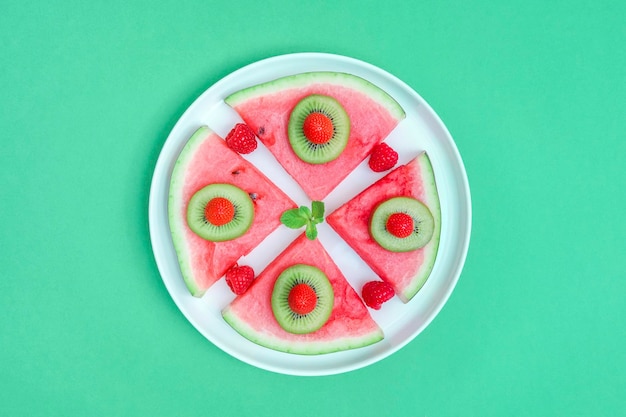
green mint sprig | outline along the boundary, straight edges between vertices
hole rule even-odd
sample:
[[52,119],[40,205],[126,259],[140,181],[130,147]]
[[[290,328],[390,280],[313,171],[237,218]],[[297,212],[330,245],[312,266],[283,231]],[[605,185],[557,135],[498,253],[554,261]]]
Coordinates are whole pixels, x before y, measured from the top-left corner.
[[324,221],[324,203],[320,201],[313,201],[311,207],[303,206],[294,209],[290,209],[283,212],[280,218],[281,223],[290,228],[297,229],[306,226],[305,233],[308,239],[312,240],[316,239],[318,233],[316,226]]

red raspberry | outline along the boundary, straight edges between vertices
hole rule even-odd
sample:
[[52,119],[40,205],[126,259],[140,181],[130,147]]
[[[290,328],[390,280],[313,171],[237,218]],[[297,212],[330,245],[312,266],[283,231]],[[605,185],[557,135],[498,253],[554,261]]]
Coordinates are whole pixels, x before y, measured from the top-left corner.
[[409,215],[405,213],[400,212],[391,214],[386,223],[386,230],[391,234],[396,237],[401,238],[405,238],[411,235],[414,229],[414,225],[413,218]]
[[317,295],[314,289],[306,283],[299,283],[292,288],[288,296],[288,303],[292,311],[300,315],[304,315],[313,311],[317,303]]
[[389,283],[381,281],[369,281],[362,287],[362,296],[366,305],[373,309],[378,310],[381,308],[382,304],[392,298],[395,294],[393,287]]
[[229,269],[226,273],[226,282],[233,293],[240,295],[246,292],[249,287],[254,279],[254,272],[252,267],[246,265],[242,266],[235,265]]
[[376,172],[382,172],[390,169],[394,167],[398,160],[398,154],[395,150],[385,143],[381,143],[376,145],[370,154],[370,158],[368,162],[371,169]]
[[247,154],[253,152],[257,147],[257,142],[255,134],[250,127],[243,123],[237,123],[224,139],[228,147],[237,152],[243,154]]

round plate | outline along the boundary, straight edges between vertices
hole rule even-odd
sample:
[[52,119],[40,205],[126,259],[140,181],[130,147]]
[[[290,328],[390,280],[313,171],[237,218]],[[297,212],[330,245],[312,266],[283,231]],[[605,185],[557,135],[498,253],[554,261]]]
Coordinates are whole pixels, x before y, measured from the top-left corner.
[[[295,375],[324,375],[342,373],[363,367],[387,357],[415,338],[435,317],[449,297],[460,275],[469,245],[471,225],[471,208],[469,187],[464,167],[453,139],[437,115],[419,95],[399,79],[376,67],[358,60],[336,55],[317,53],[299,53],[274,57],[251,64],[232,73],[209,88],[184,113],[166,140],[156,165],[151,186],[149,205],[149,224],[154,255],[165,285],[181,312],[206,338],[225,352],[251,365],[274,372]],[[236,333],[222,318],[220,311],[234,299],[223,279],[214,284],[202,299],[191,296],[183,281],[169,230],[167,205],[171,172],[180,152],[189,138],[198,127],[206,124],[223,138],[239,119],[238,115],[222,101],[226,96],[243,88],[284,76],[311,71],[332,71],[349,73],[365,78],[393,96],[405,110],[406,116],[386,140],[400,154],[399,163],[406,163],[424,149],[429,154],[435,174],[442,210],[442,225],[440,245],[434,269],[425,285],[409,303],[403,304],[396,296],[379,311],[369,311],[385,333],[385,339],[371,346],[342,352],[310,356],[282,353],[256,345]],[[378,278],[363,262],[324,222],[319,228],[319,239],[358,293],[364,282]],[[256,151],[245,156],[299,204],[311,205],[309,200],[291,178],[278,166],[265,147],[260,144]],[[365,161],[324,200],[327,215],[384,174],[372,173]],[[295,231],[281,226],[245,258],[245,263],[251,265],[258,274],[267,263],[302,231]]]

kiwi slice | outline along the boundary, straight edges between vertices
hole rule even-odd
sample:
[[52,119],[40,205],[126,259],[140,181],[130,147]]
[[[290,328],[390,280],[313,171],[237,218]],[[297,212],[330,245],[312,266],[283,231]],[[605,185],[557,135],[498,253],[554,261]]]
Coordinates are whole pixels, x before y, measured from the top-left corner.
[[[280,326],[287,332],[297,334],[304,334],[314,332],[323,326],[330,316],[334,303],[334,294],[333,289],[325,273],[317,267],[304,264],[295,264],[285,269],[278,277],[274,285],[271,300],[271,304],[274,315]],[[313,301],[308,298],[306,293],[312,289]],[[304,295],[300,297],[294,293],[304,289]],[[301,302],[297,298],[304,298],[305,302]]]
[[[432,237],[435,225],[433,216],[428,208],[417,199],[410,197],[392,197],[379,204],[374,210],[370,219],[369,229],[372,237],[380,246],[392,252],[409,252],[420,248],[426,245]],[[390,217],[397,213],[404,213],[410,216],[413,222],[413,228],[412,233],[405,237],[398,237],[391,233],[387,229],[387,222]]]
[[[288,135],[290,144],[294,152],[301,160],[313,164],[322,164],[336,159],[346,147],[350,132],[350,120],[345,110],[337,100],[329,96],[314,94],[305,97],[297,103],[290,115],[288,126]],[[308,139],[304,127],[310,115],[321,116],[332,123],[330,136],[321,141]]]
[[[195,193],[190,199],[187,210],[187,222],[191,230],[204,239],[215,242],[231,240],[241,236],[250,228],[254,219],[254,204],[249,194],[240,188],[231,184],[223,183],[215,183],[206,186]],[[226,221],[222,219],[224,215],[220,214],[220,221],[212,220],[207,208],[211,202],[220,201],[230,209]]]

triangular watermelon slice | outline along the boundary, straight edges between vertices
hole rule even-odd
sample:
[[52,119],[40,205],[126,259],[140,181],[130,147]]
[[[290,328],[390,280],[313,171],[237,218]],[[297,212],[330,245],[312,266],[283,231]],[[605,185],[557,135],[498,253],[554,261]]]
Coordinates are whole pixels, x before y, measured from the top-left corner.
[[[280,225],[280,216],[283,211],[296,207],[295,203],[256,168],[238,154],[226,146],[225,141],[207,127],[201,127],[192,136],[183,149],[173,169],[170,186],[168,209],[170,227],[183,278],[192,295],[199,297],[233,265],[237,262],[240,257],[247,254]],[[211,183],[227,183],[235,185],[247,192],[253,197],[255,214],[254,221],[249,230],[241,237],[226,242],[211,242],[196,235],[189,227],[186,220],[187,205],[192,195],[198,190]]]
[[[310,72],[285,77],[241,90],[229,96],[225,100],[256,133],[259,138],[268,148],[279,162],[312,200],[322,200],[369,154],[374,146],[384,140],[395,127],[405,116],[404,110],[390,95],[368,81],[350,74],[331,72]],[[292,110],[299,101],[310,94],[320,94],[333,97],[345,108],[350,120],[350,134],[347,145],[339,157],[333,161],[317,165],[307,163],[298,158],[289,144],[287,133],[288,121]]]
[[[428,155],[424,152],[409,163],[398,167],[376,182],[329,215],[325,220],[357,253],[381,279],[390,283],[394,288],[397,294],[404,302],[408,302],[421,288],[428,278],[433,268],[439,244],[441,227],[441,209],[433,169]],[[435,221],[435,226],[433,236],[427,245],[415,251],[400,253],[394,253],[382,248],[369,234],[369,221],[374,208],[384,200],[397,196],[409,196],[417,199],[427,206],[431,212]]]
[[[371,317],[367,308],[318,240],[308,240],[304,234],[298,238],[261,272],[248,290],[224,309],[222,313],[225,320],[240,334],[255,343],[279,351],[298,354],[320,354],[362,347],[382,340],[384,333]],[[323,270],[329,278],[335,295],[333,310],[327,322],[317,331],[307,334],[296,335],[283,330],[274,317],[271,306],[271,297],[275,280],[283,270],[292,265],[301,263],[315,266]]]

